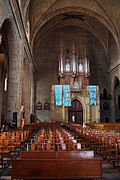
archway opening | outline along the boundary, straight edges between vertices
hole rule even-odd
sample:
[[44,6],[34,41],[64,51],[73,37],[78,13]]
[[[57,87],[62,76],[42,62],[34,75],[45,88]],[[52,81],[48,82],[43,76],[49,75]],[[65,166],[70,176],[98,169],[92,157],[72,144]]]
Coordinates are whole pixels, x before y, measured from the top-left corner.
[[[7,22],[10,20],[5,20],[2,25],[0,32],[0,82],[1,86],[0,91],[0,126],[2,126],[4,124],[7,119],[7,105],[8,89],[8,56],[9,52],[8,35],[9,35],[7,30],[8,26],[7,28]],[[9,27],[9,24],[8,25]]]
[[116,77],[115,76],[115,80],[114,91],[114,100],[115,114],[115,122],[120,122],[120,82],[118,78]]
[[73,123],[79,124],[83,125],[83,109],[82,105],[80,101],[76,99],[74,99],[71,104],[73,105],[70,107],[69,106],[68,113],[68,122]]
[[6,104],[7,90],[7,74],[6,65],[6,61],[5,56],[3,52],[0,52],[0,82],[1,86],[0,93],[0,106],[1,122],[1,126],[3,125],[6,118],[6,110],[7,112],[6,108]]

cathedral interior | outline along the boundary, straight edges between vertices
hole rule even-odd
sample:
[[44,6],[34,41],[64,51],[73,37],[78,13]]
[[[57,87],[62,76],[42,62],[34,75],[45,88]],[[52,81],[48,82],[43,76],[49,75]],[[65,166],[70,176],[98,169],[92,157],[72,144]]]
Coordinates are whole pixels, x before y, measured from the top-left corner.
[[[46,127],[45,122],[52,129],[50,123],[58,123],[56,127],[59,129],[59,122],[63,123],[64,129],[78,132],[74,129],[76,124],[84,127],[89,124],[113,124],[117,124],[117,131],[113,134],[119,133],[120,124],[120,0],[0,0],[0,124],[1,134],[4,130],[7,132],[12,129],[20,129],[24,130],[24,127],[30,126],[34,123],[39,124],[40,132]],[[64,102],[59,108],[55,103],[55,85],[65,86],[69,84],[71,96],[71,106],[64,106]],[[96,87],[96,102],[90,105],[89,92],[89,86]],[[109,152],[97,149],[104,159]],[[120,143],[118,143],[118,154],[117,162],[120,161]],[[93,142],[89,141],[89,148],[93,148]],[[38,131],[33,126],[33,134]],[[73,124],[73,127],[69,127],[69,124]],[[0,145],[0,155],[1,154],[1,143]],[[112,176],[112,180],[116,179]],[[108,180],[104,176],[103,179]],[[2,141],[0,137],[0,143]],[[118,172],[118,178],[120,174]],[[120,140],[120,135],[118,136]]]

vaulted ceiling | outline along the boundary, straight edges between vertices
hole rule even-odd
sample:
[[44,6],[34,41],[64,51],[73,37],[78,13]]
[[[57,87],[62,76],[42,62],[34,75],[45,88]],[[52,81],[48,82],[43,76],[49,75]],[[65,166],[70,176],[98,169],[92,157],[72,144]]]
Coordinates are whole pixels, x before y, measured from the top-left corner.
[[[24,0],[22,6],[23,4],[24,10],[24,15],[26,14],[28,7],[29,6],[30,6],[31,26],[31,40],[33,45],[34,40],[38,41],[38,38],[40,41],[40,33],[43,38],[47,32],[51,31],[56,28],[61,26],[65,26],[67,24],[76,25],[86,29],[93,33],[101,40],[104,45],[105,48],[107,48],[106,39],[109,31],[111,32],[116,41],[117,42],[118,42],[119,30],[120,30],[118,24],[120,24],[119,15],[120,15],[119,11],[120,7],[120,1],[118,0],[112,1],[114,0],[85,0],[87,1],[81,0],[30,0]],[[45,33],[44,31],[45,28]]]
[[[24,18],[28,15],[29,10],[29,16],[31,31],[31,46],[37,65],[39,60],[39,64],[41,68],[43,64],[41,55],[37,52],[41,52],[41,47],[44,48],[48,44],[47,40],[52,36],[52,33],[57,33],[61,28],[61,32],[65,27],[73,27],[78,28],[83,31],[87,32],[88,36],[93,39],[97,38],[95,42],[99,41],[100,46],[96,45],[93,49],[89,51],[89,55],[93,60],[93,57],[98,61],[97,55],[95,55],[95,51],[100,52],[100,47],[101,45],[102,51],[102,59],[103,67],[106,67],[107,62],[107,72],[114,64],[113,59],[117,61],[118,57],[117,58],[120,45],[120,0],[114,0],[116,1],[110,0],[25,0],[20,2],[23,10]],[[44,43],[44,47],[40,45]],[[44,39],[47,43],[45,45]],[[104,52],[104,59],[103,56],[103,50]],[[91,43],[89,42],[89,48]],[[88,43],[89,40],[85,42]],[[91,63],[93,63],[92,61],[91,59]],[[54,44],[54,38],[53,41]]]

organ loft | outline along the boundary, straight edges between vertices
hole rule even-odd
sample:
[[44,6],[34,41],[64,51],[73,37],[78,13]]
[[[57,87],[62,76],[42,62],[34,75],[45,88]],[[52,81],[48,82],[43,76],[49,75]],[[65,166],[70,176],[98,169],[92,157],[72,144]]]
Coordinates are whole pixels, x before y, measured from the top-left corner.
[[69,107],[64,107],[64,104],[60,107],[55,107],[55,98],[54,86],[52,86],[51,101],[51,122],[55,121],[54,117],[57,118],[58,121],[63,120],[61,121],[67,122],[78,123],[84,125],[89,122],[100,122],[100,105],[99,88],[97,85],[97,101],[96,105],[92,104],[93,105],[90,105],[89,98],[89,84],[90,70],[89,59],[87,55],[87,53],[85,49],[81,50],[77,49],[73,43],[71,49],[65,49],[61,48],[59,58],[59,66],[58,70],[59,82],[60,85],[70,85],[71,95],[71,106]]

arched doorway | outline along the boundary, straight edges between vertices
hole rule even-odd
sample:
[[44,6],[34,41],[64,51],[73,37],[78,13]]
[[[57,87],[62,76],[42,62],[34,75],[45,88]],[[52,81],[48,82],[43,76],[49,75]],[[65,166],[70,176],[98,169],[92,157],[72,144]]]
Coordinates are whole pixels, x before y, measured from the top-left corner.
[[71,104],[73,105],[70,107],[69,106],[68,113],[68,122],[73,123],[75,123],[83,125],[83,109],[82,105],[79,100],[75,99],[74,99]]
[[114,93],[114,98],[115,112],[115,122],[120,122],[120,82],[118,78],[116,77],[115,76],[115,80]]
[[9,21],[8,19],[4,21],[1,28],[0,29],[0,37],[1,35],[0,44],[0,85],[1,83],[0,90],[0,122],[1,120],[0,125],[1,127],[5,122],[7,119],[7,109],[8,93],[8,82],[9,66],[8,64],[9,60],[9,49],[10,49],[8,40],[9,38],[8,39],[9,34],[7,30],[8,30],[8,26],[10,30]]

